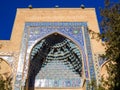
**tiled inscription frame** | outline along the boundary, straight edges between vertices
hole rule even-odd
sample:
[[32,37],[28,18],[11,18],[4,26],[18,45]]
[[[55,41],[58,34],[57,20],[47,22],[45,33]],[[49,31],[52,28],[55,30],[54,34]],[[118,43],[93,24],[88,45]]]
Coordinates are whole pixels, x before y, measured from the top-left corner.
[[[95,78],[96,78],[95,73],[93,58],[92,53],[90,41],[89,34],[87,30],[87,22],[26,22],[22,38],[21,49],[19,58],[17,71],[15,83],[14,88],[16,90],[20,90],[21,86],[25,86],[26,77],[27,77],[28,68],[30,53],[34,45],[39,41],[48,35],[49,35],[56,32],[57,33],[59,33],[70,39],[78,45],[81,51],[83,61],[84,75],[85,80],[86,78],[86,83],[88,83],[90,79]],[[76,32],[77,30],[77,34]]]

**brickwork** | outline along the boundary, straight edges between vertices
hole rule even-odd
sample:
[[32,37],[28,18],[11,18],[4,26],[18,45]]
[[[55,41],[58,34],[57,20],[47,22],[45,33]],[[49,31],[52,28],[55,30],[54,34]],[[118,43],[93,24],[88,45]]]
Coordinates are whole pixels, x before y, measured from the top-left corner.
[[[87,8],[83,9],[79,8],[48,8],[41,8],[25,9],[19,8],[21,9],[17,9],[17,11],[16,15],[12,32],[11,39],[9,40],[1,40],[0,43],[2,47],[1,46],[0,52],[2,52],[6,53],[11,52],[13,53],[14,61],[16,63],[18,62],[19,56],[21,45],[23,35],[25,26],[26,21],[27,22],[87,22],[88,24],[88,28],[96,32],[99,32],[99,28],[98,26],[97,19],[96,15],[95,10],[94,8]],[[103,54],[104,50],[104,47],[101,45],[101,41],[99,42],[94,39],[90,39],[91,43],[92,54],[97,54],[102,52]],[[70,89],[71,90],[77,90],[75,89]],[[18,57],[15,57],[16,54]],[[66,90],[70,90],[68,89],[66,89]],[[17,67],[16,65],[15,67]],[[36,90],[38,90],[37,88]],[[83,90],[82,88],[81,90]]]
[[[68,8],[64,8],[60,9],[62,8],[44,9],[45,8],[41,9],[36,9],[32,8],[34,9],[17,9],[17,12],[14,24],[12,33],[10,41],[0,41],[0,43],[4,43],[3,45],[4,47],[0,50],[7,51],[19,51],[20,47],[20,44],[22,35],[24,28],[25,22],[77,22],[75,21],[80,22],[88,22],[88,28],[96,32],[99,32],[99,29],[96,16],[95,10],[94,8],[90,8],[82,9],[78,8],[74,9],[75,8],[66,9]],[[93,49],[93,52],[103,52],[104,50],[102,46],[101,44],[100,46],[100,42],[98,42],[95,40],[91,40]]]

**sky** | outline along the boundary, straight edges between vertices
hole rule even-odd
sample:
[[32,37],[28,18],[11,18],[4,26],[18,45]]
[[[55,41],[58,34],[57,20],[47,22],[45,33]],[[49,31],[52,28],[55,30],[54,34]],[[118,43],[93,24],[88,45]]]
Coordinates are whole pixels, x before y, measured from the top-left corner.
[[[99,23],[101,21],[100,12],[99,8],[101,7],[102,9],[104,6],[104,0],[0,0],[0,40],[10,40],[11,35],[14,22],[17,8],[28,8],[29,5],[32,5],[33,8],[54,8],[57,4],[59,7],[60,8],[80,8],[81,3],[82,4],[87,8],[95,8],[96,10],[97,18]],[[114,1],[119,1],[117,0],[111,0]]]

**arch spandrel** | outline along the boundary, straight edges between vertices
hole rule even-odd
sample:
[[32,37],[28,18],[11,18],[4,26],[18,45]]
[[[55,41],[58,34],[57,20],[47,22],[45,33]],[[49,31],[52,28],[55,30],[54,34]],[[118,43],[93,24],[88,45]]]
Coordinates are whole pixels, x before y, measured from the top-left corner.
[[76,40],[70,36],[66,34],[59,31],[55,31],[48,33],[44,35],[40,38],[38,38],[38,39],[34,41],[34,44],[33,42],[29,48],[28,46],[28,52],[31,52],[34,46],[40,41],[44,38],[50,35],[55,34],[56,34],[56,33],[61,35],[69,39],[77,45],[81,53],[84,53],[82,51],[82,47],[77,40]]
[[28,46],[28,52],[31,52],[33,47],[36,45],[34,44],[36,44],[41,40],[46,37],[53,34],[57,33],[69,39],[75,43],[79,48],[82,54],[83,52],[82,48],[83,48],[81,44],[80,46],[80,43],[74,38],[70,36],[72,35],[69,35],[58,30],[56,31],[54,30],[52,31],[41,35],[43,36],[34,41],[35,42],[31,44],[29,48]]

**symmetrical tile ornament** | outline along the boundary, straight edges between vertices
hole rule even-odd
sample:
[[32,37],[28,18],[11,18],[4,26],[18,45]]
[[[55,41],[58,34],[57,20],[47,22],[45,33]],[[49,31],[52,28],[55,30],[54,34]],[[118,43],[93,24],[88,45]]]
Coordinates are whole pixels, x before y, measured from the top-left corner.
[[[63,81],[67,82],[67,84],[62,84],[64,88],[65,87],[82,87],[81,84],[84,76],[87,80],[94,78],[96,78],[95,72],[93,59],[91,47],[90,41],[89,34],[87,30],[87,23],[85,22],[27,22],[26,24],[25,22],[25,27],[22,39],[21,48],[18,65],[16,77],[15,87],[15,90],[20,90],[20,86],[25,86],[25,80],[26,82],[29,66],[30,58],[32,50],[33,47],[41,40],[49,35],[54,34],[52,33],[57,33],[62,35],[74,42],[79,48],[81,54],[83,65],[82,77],[79,78],[77,84],[72,84],[71,80],[76,81],[74,78],[70,79],[65,81],[64,78],[62,79],[52,81],[51,79],[41,80],[43,79],[39,80],[36,76],[36,82],[50,82],[54,82],[54,84],[55,85],[51,84],[48,86],[54,87],[56,84],[59,88]],[[40,86],[38,84],[36,83],[36,86]],[[44,85],[40,84],[41,87]],[[62,65],[64,64],[60,64],[58,65]],[[76,85],[78,86],[73,86]],[[69,70],[68,71],[69,73]]]
[[[50,35],[39,42],[33,48],[31,53],[31,57],[30,59],[31,61],[29,71],[29,76],[28,78],[34,74],[38,76],[35,77],[35,87],[61,87],[59,88],[68,87],[81,87],[83,83],[82,77],[82,60],[80,52],[78,46],[77,46],[70,40],[57,33],[53,33],[55,34]],[[29,84],[30,86],[34,86],[34,82],[32,85],[33,80],[34,81],[33,77],[29,79]],[[44,58],[44,61],[42,61],[43,59],[41,58]],[[43,48],[46,47],[47,49]],[[56,84],[57,81],[57,86]],[[42,62],[42,66],[41,64]]]
[[101,55],[104,53],[95,53],[94,55],[94,59],[95,65],[94,63],[96,73],[97,83],[98,84],[99,84],[101,80],[100,71],[102,66],[106,61],[106,59],[103,59]]

